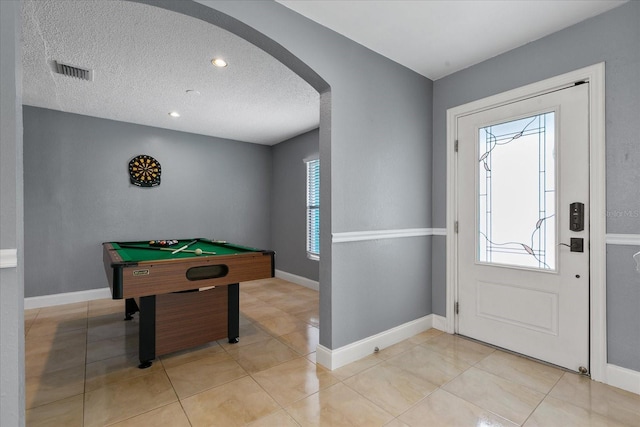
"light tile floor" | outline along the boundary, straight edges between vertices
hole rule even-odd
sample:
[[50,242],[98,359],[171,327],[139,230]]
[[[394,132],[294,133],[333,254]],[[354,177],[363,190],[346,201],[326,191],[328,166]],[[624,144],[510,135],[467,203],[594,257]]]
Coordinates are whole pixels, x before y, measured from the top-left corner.
[[148,370],[137,369],[137,320],[123,322],[123,301],[101,300],[25,311],[26,351],[26,417],[28,426],[240,426],[387,426],[391,427],[442,426],[640,426],[640,396],[474,342],[431,329],[332,372],[315,364],[315,349],[318,342],[318,292],[278,279],[241,283],[241,342],[231,345],[225,340],[158,358]]

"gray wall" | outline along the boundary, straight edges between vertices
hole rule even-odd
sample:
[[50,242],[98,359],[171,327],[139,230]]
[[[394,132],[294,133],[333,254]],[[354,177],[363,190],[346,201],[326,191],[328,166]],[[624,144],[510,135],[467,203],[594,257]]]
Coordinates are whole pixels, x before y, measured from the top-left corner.
[[[107,283],[102,264],[102,242],[124,240],[204,237],[226,240],[261,248],[270,248],[271,158],[270,147],[215,138],[25,106],[24,119],[25,207],[25,297],[36,296],[106,287]],[[128,164],[131,158],[139,154],[150,154],[162,164],[162,178],[160,186],[152,188],[140,188],[129,183]]]
[[[236,18],[270,38],[311,68],[330,85],[330,93],[316,85],[321,95],[320,140],[321,192],[320,343],[330,349],[338,348],[431,313],[430,289],[431,267],[429,237],[418,238],[408,244],[417,251],[411,256],[422,263],[417,271],[402,269],[407,245],[406,239],[393,239],[384,243],[385,252],[373,250],[382,244],[378,241],[351,243],[331,243],[331,233],[431,227],[431,190],[432,86],[431,81],[274,2],[254,1],[221,1],[201,0],[197,2]],[[209,20],[206,11],[188,8],[181,2],[166,2],[166,6]],[[298,67],[276,49],[265,49],[296,71]],[[362,312],[356,310],[365,295],[368,300],[367,310]],[[225,28],[237,34],[238,30],[234,23],[221,22]],[[390,288],[394,288],[394,298],[389,298]],[[260,44],[247,34],[249,40]]]
[[[640,2],[632,1],[618,8],[434,82],[433,111],[433,227],[446,227],[446,110],[453,107],[600,62],[606,61],[606,158],[607,233],[640,234],[640,121],[638,117],[640,110]],[[638,336],[640,326],[640,288],[633,283],[631,270],[633,261],[628,255],[629,250],[613,248],[609,244],[607,266],[607,306],[608,350],[609,360],[629,369],[640,370],[640,340]],[[445,305],[444,256],[434,253],[433,290],[433,312],[445,316]],[[610,255],[625,252],[626,268],[616,265],[617,257]],[[444,237],[433,237],[439,248],[444,248]]]
[[[320,293],[321,343],[328,348],[336,348],[369,336],[370,325],[375,325],[375,334],[402,324],[395,316],[380,317],[380,312],[402,313],[402,319],[413,320],[432,313],[430,298],[415,298],[423,294],[430,295],[430,247],[428,236],[423,238],[415,257],[423,262],[420,275],[398,268],[391,284],[386,278],[390,266],[397,265],[405,248],[403,238],[388,242],[389,250],[365,261],[360,255],[363,245],[377,246],[375,241],[357,245],[341,244],[340,256],[333,256],[332,232],[363,231],[430,227],[431,201],[431,174],[427,165],[431,163],[431,112],[432,82],[388,59],[293,12],[274,2],[209,2],[168,1],[152,3],[211,22],[240,35],[260,46],[307,79],[321,94],[320,123],[321,197],[322,215],[321,232]],[[362,295],[371,294],[368,313],[359,313],[353,310]],[[389,299],[385,294],[388,288],[397,284],[397,298]],[[360,271],[367,271],[373,280],[363,280]],[[418,302],[407,307],[404,302],[410,299]],[[233,17],[224,17],[220,11]]]
[[319,281],[319,261],[308,259],[306,255],[306,166],[303,160],[312,156],[319,156],[319,130],[317,129],[282,142],[272,147],[272,189],[271,217],[272,249],[276,251],[277,257],[276,269],[315,281]]
[[640,246],[618,245],[607,245],[607,322],[608,362],[613,364],[640,372],[640,273],[636,269],[636,265],[632,258],[634,254],[640,251]]
[[[601,16],[436,82],[436,84],[273,2],[199,0],[195,3],[187,1],[165,1],[158,4],[217,24],[259,45],[301,75],[321,93],[320,153],[322,182],[322,259],[320,264],[321,344],[334,349],[398,325],[406,319],[415,319],[431,313],[431,305],[440,314],[444,314],[444,282],[437,282],[432,292],[430,282],[443,276],[441,270],[431,272],[429,238],[331,244],[331,232],[363,231],[445,226],[445,113],[448,108],[606,59],[607,63],[607,85],[608,185],[631,176],[639,169],[637,143],[638,123],[636,119],[638,72],[638,2],[634,2]],[[21,73],[20,61],[16,60],[11,41],[4,33],[19,31],[19,7],[2,0],[2,65]],[[21,319],[22,307],[18,301],[7,302],[2,296],[2,338],[11,337],[18,341],[23,333],[15,320],[4,323],[5,312]],[[608,190],[610,208],[624,210],[639,197],[627,182],[625,196],[616,196],[619,186]],[[631,299],[608,310],[618,312],[622,321],[610,320],[610,324],[628,332],[633,325],[623,321],[630,311],[637,311],[638,302]],[[12,399],[23,395],[24,380],[6,379],[2,370],[2,393]],[[19,190],[15,197],[2,195],[2,204],[16,205],[16,244],[21,247],[21,198]],[[21,358],[24,351],[3,346],[2,366],[20,372],[23,362],[11,358],[16,352]],[[632,219],[611,219],[609,232],[637,232]],[[411,260],[425,265],[411,270],[400,255],[412,248]],[[434,263],[441,269],[443,244],[435,243]],[[2,68],[2,88],[15,90],[15,84]],[[16,425],[6,412],[3,399],[2,424]],[[12,143],[6,144],[3,120],[2,147],[12,149]],[[23,290],[19,278],[8,281]],[[16,135],[16,145],[19,151],[22,140]],[[369,306],[362,307],[364,297]],[[619,278],[608,278],[618,284]]]
[[0,426],[21,426],[25,425],[24,410],[24,320],[23,311],[24,292],[23,277],[23,219],[22,156],[22,115],[21,108],[22,74],[20,37],[21,33],[21,12],[20,3],[15,1],[0,1],[0,249],[17,249],[18,267],[0,268]]

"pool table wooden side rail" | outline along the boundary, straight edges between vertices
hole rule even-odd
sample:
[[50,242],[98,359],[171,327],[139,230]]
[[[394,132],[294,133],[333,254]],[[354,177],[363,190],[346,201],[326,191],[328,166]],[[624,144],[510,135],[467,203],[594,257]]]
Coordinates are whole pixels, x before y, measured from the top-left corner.
[[[229,255],[203,256],[156,261],[130,262],[123,262],[118,253],[110,243],[103,244],[104,252],[104,265],[114,299],[127,298],[162,294],[208,287],[213,286],[222,286],[230,284],[273,277],[274,273],[274,253],[270,251],[252,252]],[[228,273],[220,277],[208,278],[200,280],[190,280],[185,276],[189,268],[222,265],[228,268]]]

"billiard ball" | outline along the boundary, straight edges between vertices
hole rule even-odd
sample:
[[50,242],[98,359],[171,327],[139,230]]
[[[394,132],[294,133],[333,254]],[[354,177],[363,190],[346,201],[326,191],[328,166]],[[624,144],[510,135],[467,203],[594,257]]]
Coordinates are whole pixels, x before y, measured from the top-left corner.
[[202,253],[202,249],[198,248],[196,249],[195,249],[194,253],[197,255],[201,255]]

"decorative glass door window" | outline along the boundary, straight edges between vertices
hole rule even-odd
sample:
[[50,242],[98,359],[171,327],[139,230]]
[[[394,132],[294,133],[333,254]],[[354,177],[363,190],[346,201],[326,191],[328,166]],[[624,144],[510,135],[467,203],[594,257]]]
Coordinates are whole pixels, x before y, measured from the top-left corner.
[[556,270],[556,180],[554,111],[542,114],[479,128],[478,191],[477,258],[478,262],[547,270]]

